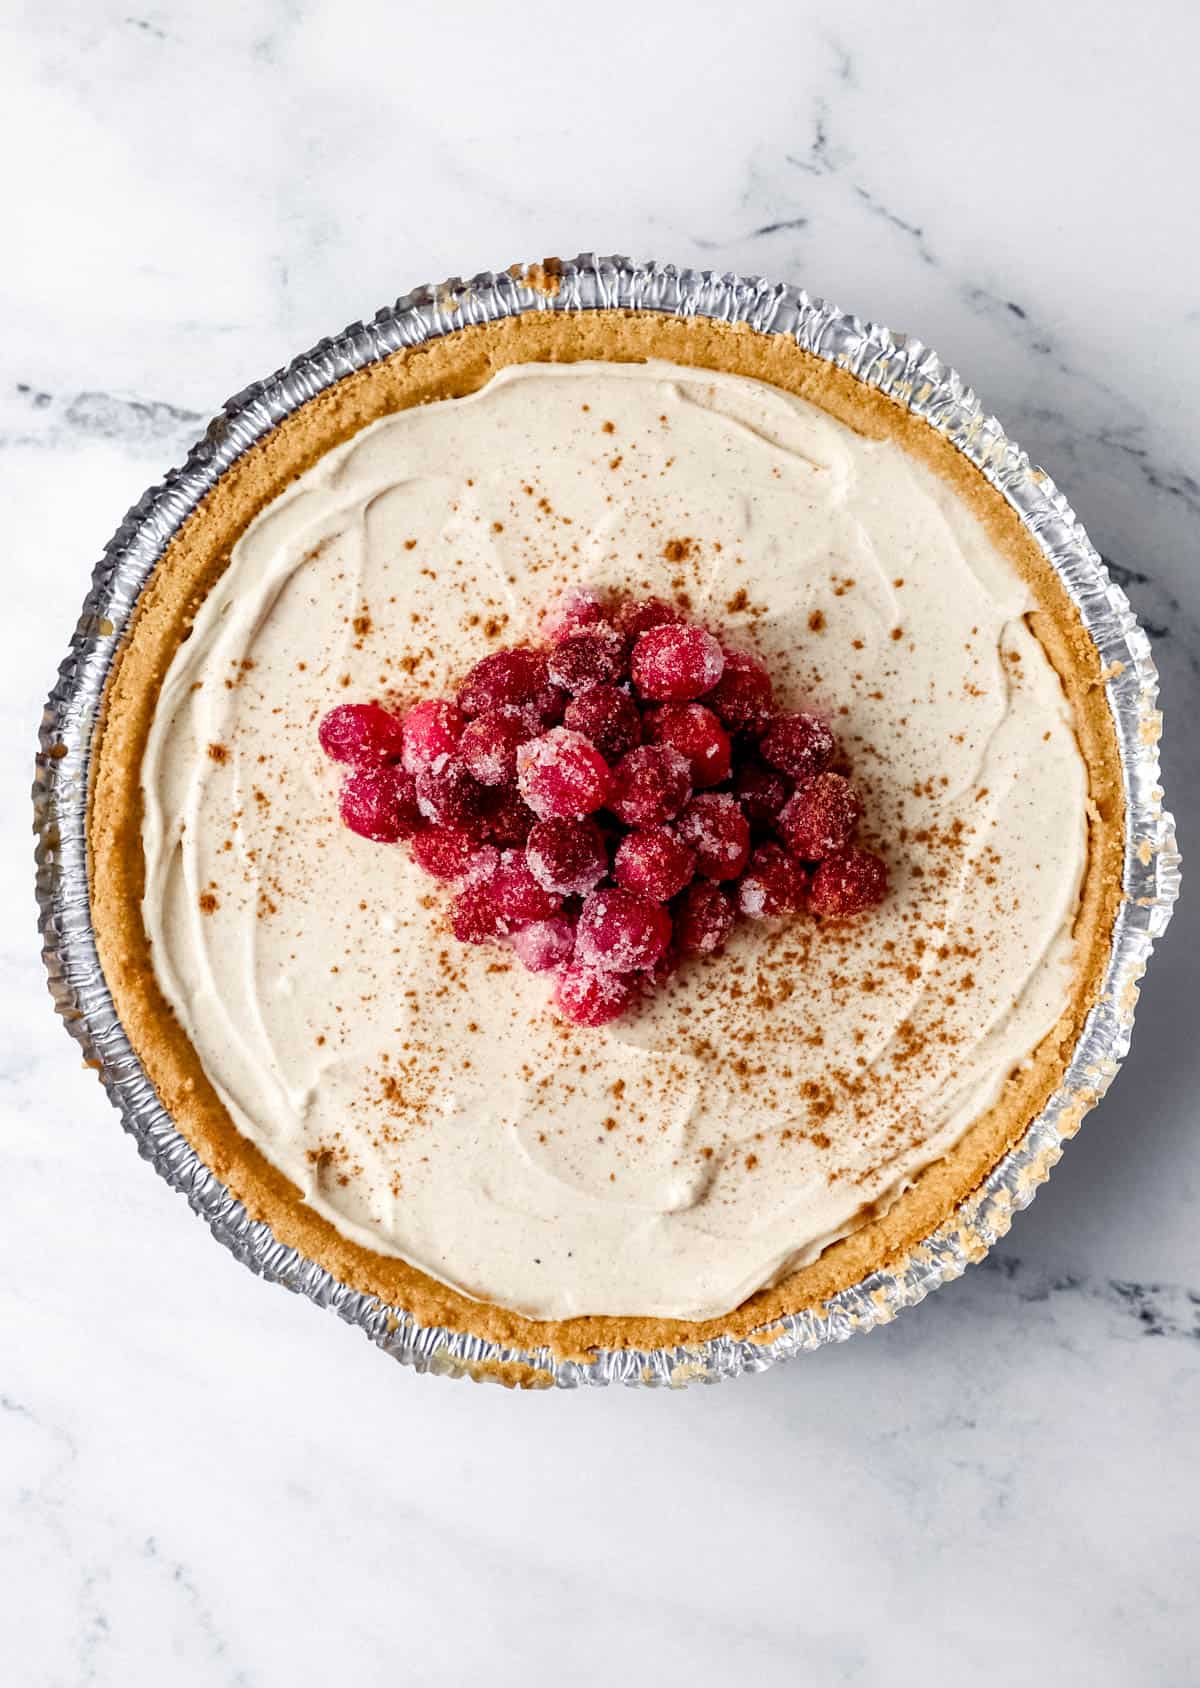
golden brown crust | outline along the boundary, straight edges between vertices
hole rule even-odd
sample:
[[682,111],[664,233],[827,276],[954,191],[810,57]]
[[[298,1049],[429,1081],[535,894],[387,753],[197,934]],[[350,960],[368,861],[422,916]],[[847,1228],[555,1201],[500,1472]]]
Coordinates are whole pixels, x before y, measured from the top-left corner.
[[[883,395],[779,336],[711,321],[605,311],[576,314],[534,313],[484,327],[469,327],[360,371],[310,401],[237,462],[172,541],[144,593],[111,678],[95,743],[89,832],[93,921],[104,972],[123,1024],[167,1111],[201,1157],[256,1218],[346,1284],[411,1312],[417,1319],[527,1350],[545,1345],[562,1357],[582,1357],[595,1348],[691,1346],[719,1334],[743,1336],[787,1313],[814,1307],[873,1270],[899,1261],[976,1188],[1023,1132],[1058,1084],[1098,991],[1121,889],[1123,798],[1118,746],[1094,647],[1058,577],[1003,498],[942,435]],[[477,390],[504,364],[534,361],[639,361],[649,357],[755,377],[808,399],[866,436],[892,438],[954,487],[1029,583],[1038,606],[1029,623],[1063,679],[1091,779],[1089,850],[1077,924],[1079,968],[1075,1000],[1028,1066],[1010,1078],[1002,1098],[890,1208],[772,1288],[761,1290],[726,1317],[704,1322],[603,1317],[541,1322],[463,1296],[407,1264],[352,1244],[304,1204],[297,1189],[237,1131],[156,984],[140,909],[143,887],[140,768],[161,682],[198,606],[227,565],[234,544],[260,510],[326,452],[384,413]],[[530,1385],[548,1380],[545,1373],[521,1369],[499,1380]]]

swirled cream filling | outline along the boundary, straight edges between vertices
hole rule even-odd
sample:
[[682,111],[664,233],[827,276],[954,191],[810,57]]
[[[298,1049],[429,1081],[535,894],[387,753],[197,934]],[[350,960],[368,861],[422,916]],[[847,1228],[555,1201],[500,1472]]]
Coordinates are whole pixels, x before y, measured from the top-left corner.
[[[158,980],[236,1124],[342,1234],[465,1291],[531,1315],[718,1316],[887,1205],[986,1108],[1067,1007],[1073,984],[1072,927],[1086,855],[1087,775],[1060,680],[1026,623],[1031,593],[955,493],[894,444],[868,441],[805,402],[748,379],[669,366],[595,363],[507,368],[476,394],[387,416],[329,454],[254,520],[171,663],[144,756],[145,919]],[[677,596],[770,662],[782,706],[829,710],[866,802],[867,838],[889,858],[894,891],[882,909],[849,925],[740,921],[724,954],[691,963],[635,1017],[599,1030],[571,1028],[547,1009],[548,986],[497,949],[460,946],[444,928],[444,894],[397,848],[364,842],[337,822],[337,773],[317,748],[316,723],[335,702],[443,695],[486,650],[531,636],[538,607],[569,582]]]

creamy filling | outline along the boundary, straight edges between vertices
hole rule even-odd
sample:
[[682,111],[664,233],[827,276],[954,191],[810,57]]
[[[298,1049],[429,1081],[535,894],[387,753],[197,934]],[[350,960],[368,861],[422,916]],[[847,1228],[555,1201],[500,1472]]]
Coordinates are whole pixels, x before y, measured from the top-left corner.
[[[706,1318],[720,1315],[885,1208],[987,1108],[1067,1007],[1073,983],[1072,927],[1086,853],[1086,773],[1060,680],[1026,623],[1030,591],[952,490],[893,444],[867,441],[806,402],[746,379],[653,363],[511,367],[476,394],[387,416],[323,459],[255,519],[170,665],[143,759],[146,926],[158,981],[236,1125],[343,1236],[409,1262],[469,1295],[546,1319],[585,1314]],[[444,928],[445,895],[396,848],[353,837],[336,819],[337,772],[318,750],[316,722],[335,703],[381,696],[398,704],[444,693],[487,650],[531,636],[540,605],[571,583],[677,596],[769,662],[782,705],[829,711],[866,801],[866,838],[890,860],[893,892],[882,910],[840,927],[802,919],[739,923],[724,954],[691,963],[635,1017],[594,1031],[570,1027],[549,1012],[547,980],[524,972],[502,949],[459,946]]]

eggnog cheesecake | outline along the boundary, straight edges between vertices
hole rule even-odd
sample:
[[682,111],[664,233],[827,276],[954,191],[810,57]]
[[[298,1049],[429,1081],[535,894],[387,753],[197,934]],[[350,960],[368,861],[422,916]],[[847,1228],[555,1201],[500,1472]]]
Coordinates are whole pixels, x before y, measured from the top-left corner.
[[256,1218],[346,1283],[432,1323],[525,1348],[654,1347],[752,1331],[902,1258],[984,1179],[1056,1088],[1096,995],[1120,892],[1123,788],[1097,656],[1057,575],[998,491],[928,424],[783,336],[645,313],[588,310],[466,328],[363,369],[313,398],[240,458],[174,538],[146,587],[109,683],[94,752],[90,830],[94,924],[105,974],[127,1034],[178,1129]]

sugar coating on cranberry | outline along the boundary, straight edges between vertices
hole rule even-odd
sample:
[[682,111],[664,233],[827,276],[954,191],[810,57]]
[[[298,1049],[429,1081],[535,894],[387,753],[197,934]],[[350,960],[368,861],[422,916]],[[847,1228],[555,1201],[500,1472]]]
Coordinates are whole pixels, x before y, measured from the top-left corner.
[[412,840],[411,849],[414,860],[430,876],[443,880],[456,880],[465,875],[478,848],[478,838],[472,831],[447,826],[431,826],[416,834]]
[[484,798],[483,789],[463,765],[453,756],[443,754],[416,776],[415,787],[418,806],[422,815],[433,824],[465,828],[481,825]]
[[618,887],[664,903],[682,890],[693,878],[696,867],[696,853],[667,827],[658,826],[631,831],[622,840],[615,854],[612,873]]
[[613,769],[607,807],[622,821],[631,826],[659,825],[674,818],[687,802],[692,790],[690,767],[686,758],[668,746],[641,746],[626,754]]
[[705,700],[731,731],[759,731],[767,725],[773,710],[773,686],[765,666],[749,653],[727,650],[724,654],[724,668],[720,679]]
[[583,735],[563,727],[557,727],[519,747],[517,754],[518,787],[525,802],[543,819],[555,816],[582,816],[593,812],[605,803],[611,781],[610,771],[603,757]]
[[456,938],[463,943],[481,944],[506,935],[510,924],[492,897],[489,884],[467,884],[456,896],[451,904],[450,917],[451,928]]
[[574,960],[559,971],[554,989],[554,1001],[561,1015],[574,1024],[589,1027],[597,1027],[617,1019],[631,1007],[639,993],[639,981],[613,972],[603,971]]
[[776,829],[789,850],[796,856],[805,860],[815,861],[835,854],[847,844],[861,815],[861,802],[849,781],[839,774],[826,771],[801,784],[777,817]]
[[680,611],[673,605],[657,598],[640,599],[626,598],[617,605],[612,618],[616,626],[629,637],[634,639],[655,627],[679,624],[683,619]]
[[440,757],[455,752],[465,721],[463,715],[454,703],[443,699],[427,699],[417,704],[405,715],[402,726],[404,767],[412,774],[418,775]]
[[539,628],[545,636],[556,640],[604,619],[604,607],[600,596],[589,587],[569,587],[549,603],[539,618]]
[[337,706],[325,715],[319,725],[318,736],[322,751],[333,760],[363,768],[394,762],[401,757],[403,749],[402,723],[396,717],[376,702]]
[[465,726],[457,747],[458,757],[473,777],[483,786],[498,786],[510,783],[515,779],[517,747],[537,734],[539,727],[526,708],[506,706],[475,717]]
[[546,919],[532,921],[520,926],[512,935],[512,948],[518,959],[527,970],[534,972],[553,971],[565,966],[572,958],[575,945],[575,924],[565,915],[557,915]]
[[709,879],[723,880],[736,878],[742,871],[749,857],[751,844],[750,827],[740,806],[731,794],[708,792],[693,797],[678,819],[679,836],[695,850],[698,873]]
[[785,774],[754,758],[748,758],[734,770],[732,782],[733,793],[753,826],[764,828],[772,825],[792,794],[793,783]]
[[635,642],[631,659],[631,673],[636,688],[644,698],[661,701],[686,701],[700,697],[717,685],[723,672],[725,657],[717,640],[705,628],[689,625],[660,625],[641,634]]
[[700,879],[692,882],[680,898],[675,911],[674,924],[675,943],[683,954],[708,954],[719,950],[727,940],[734,921],[734,907],[728,895],[713,881]]
[[689,761],[693,787],[698,790],[721,784],[730,774],[732,749],[729,735],[716,715],[701,703],[670,703],[646,716],[645,732],[648,742],[666,745],[680,752]]
[[546,890],[562,895],[582,895],[593,889],[608,874],[609,862],[603,836],[594,821],[569,817],[553,817],[537,822],[530,831],[526,845],[526,855],[532,875]]
[[810,779],[824,770],[832,759],[836,748],[834,737],[827,724],[815,715],[801,712],[778,715],[772,720],[759,745],[760,754],[766,762],[798,781]]
[[392,843],[413,837],[424,823],[418,807],[413,777],[394,764],[376,767],[362,767],[351,773],[342,786],[339,798],[339,810],[342,821],[355,834],[375,842]]
[[643,727],[641,714],[631,695],[614,685],[600,683],[590,687],[568,703],[563,716],[563,725],[589,739],[608,761],[614,762],[641,743]]
[[549,655],[548,674],[552,683],[575,695],[586,692],[590,686],[614,684],[625,676],[628,644],[625,636],[608,623],[598,623],[570,633],[559,641]]
[[809,882],[809,875],[803,864],[777,844],[767,843],[754,850],[745,871],[736,886],[737,907],[742,914],[750,918],[761,918],[799,912],[805,907],[805,896]]
[[484,658],[469,672],[458,694],[458,705],[464,714],[473,717],[491,710],[530,702],[546,689],[548,682],[546,656],[540,652],[522,646],[495,652]]
[[828,919],[848,918],[877,906],[888,892],[888,875],[885,863],[877,856],[861,848],[850,847],[821,862],[814,873],[808,901],[809,908],[814,913]]
[[580,963],[606,972],[629,973],[651,968],[666,949],[672,936],[671,916],[662,905],[646,897],[617,888],[605,888],[590,893],[583,904],[576,931],[576,957]]
[[507,850],[501,854],[498,863],[486,882],[490,896],[501,913],[512,920],[522,921],[547,919],[559,911],[562,897],[543,887],[533,875],[524,850]]

